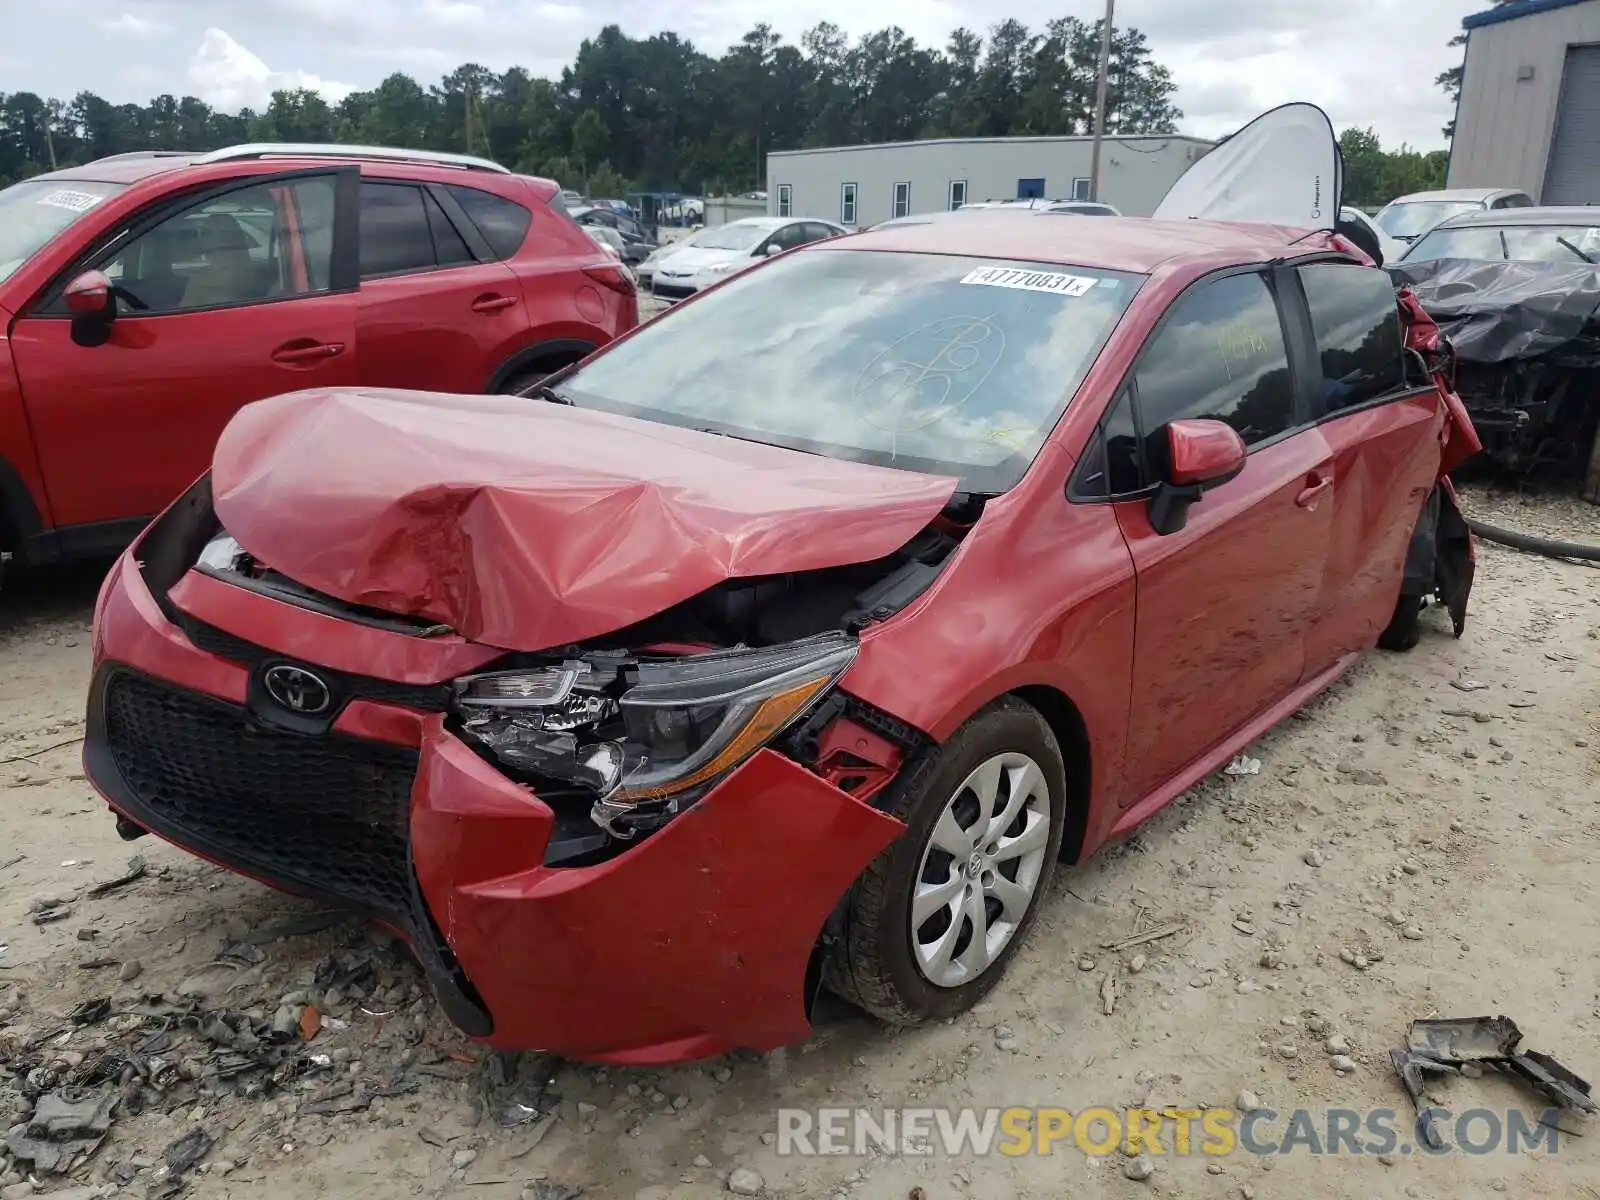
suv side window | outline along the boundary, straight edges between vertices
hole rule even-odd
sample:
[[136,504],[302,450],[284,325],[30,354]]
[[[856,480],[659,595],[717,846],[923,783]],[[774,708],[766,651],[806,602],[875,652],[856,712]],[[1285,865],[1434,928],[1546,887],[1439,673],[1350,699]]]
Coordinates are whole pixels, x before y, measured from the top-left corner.
[[1323,411],[1334,412],[1366,403],[1400,389],[1404,384],[1403,343],[1393,285],[1389,276],[1381,270],[1353,264],[1322,263],[1304,266],[1298,271],[1307,300],[1321,366],[1319,393]]
[[363,180],[360,189],[360,274],[363,279],[430,270],[438,264],[422,187],[410,184],[372,182]]
[[235,189],[171,215],[119,249],[98,268],[144,308],[119,300],[119,310],[131,318],[282,300],[324,292],[331,286],[336,180],[333,175],[307,177]]
[[1134,378],[1140,422],[1147,440],[1159,436],[1164,424],[1177,419],[1212,418],[1231,425],[1248,446],[1258,445],[1287,431],[1295,424],[1293,388],[1282,326],[1275,298],[1262,274],[1243,273],[1202,284],[1176,303],[1139,358]]
[[457,185],[447,185],[448,192],[459,204],[487,242],[498,260],[508,258],[517,252],[526,237],[532,218],[532,213],[520,204],[491,193],[474,188]]

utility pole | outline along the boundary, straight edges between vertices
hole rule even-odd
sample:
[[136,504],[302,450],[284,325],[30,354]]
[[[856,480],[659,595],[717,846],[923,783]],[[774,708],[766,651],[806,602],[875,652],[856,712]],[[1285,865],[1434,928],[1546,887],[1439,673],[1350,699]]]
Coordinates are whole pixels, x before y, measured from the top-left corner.
[[1097,83],[1096,106],[1094,122],[1089,200],[1098,201],[1100,197],[1102,143],[1107,106],[1109,69],[1111,50],[1115,0],[1106,0]]

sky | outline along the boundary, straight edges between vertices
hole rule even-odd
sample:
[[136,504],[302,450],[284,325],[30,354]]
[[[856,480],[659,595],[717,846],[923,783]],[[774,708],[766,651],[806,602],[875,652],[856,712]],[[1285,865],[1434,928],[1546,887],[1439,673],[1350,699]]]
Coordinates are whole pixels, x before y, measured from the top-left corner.
[[[755,23],[765,20],[790,43],[817,21],[832,21],[853,36],[896,23],[920,42],[942,46],[951,30],[963,25],[979,31],[1008,14],[1038,29],[1050,18],[1072,14],[1093,21],[1105,11],[1100,0],[883,0],[864,6],[857,0],[683,0],[673,4],[633,0],[110,0],[92,5],[64,0],[0,0],[0,89],[67,98],[88,88],[115,102],[143,101],[158,93],[193,94],[221,108],[263,107],[272,89],[316,87],[333,100],[402,69],[427,83],[469,60],[500,71],[514,64],[553,78],[586,38],[612,22],[634,37],[670,29],[717,55]],[[1115,24],[1140,27],[1179,85],[1180,131],[1208,137],[1232,131],[1265,109],[1289,101],[1312,101],[1326,108],[1336,127],[1373,127],[1387,147],[1441,148],[1451,105],[1433,81],[1461,52],[1445,47],[1465,15],[1488,6],[1484,0],[1119,0]]]

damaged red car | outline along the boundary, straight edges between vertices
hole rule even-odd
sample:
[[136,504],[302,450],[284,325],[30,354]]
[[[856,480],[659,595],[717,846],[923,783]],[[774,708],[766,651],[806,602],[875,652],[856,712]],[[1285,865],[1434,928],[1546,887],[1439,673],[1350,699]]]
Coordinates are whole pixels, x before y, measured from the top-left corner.
[[[1424,603],[1442,600],[1460,633],[1472,571],[1472,546],[1443,474],[1478,444],[1440,372],[1436,329],[1353,245],[1307,218],[1267,224],[1070,217],[1004,210],[850,237],[790,252],[714,287],[518,398],[334,389],[284,395],[246,407],[223,433],[211,471],[157,520],[111,572],[97,606],[86,765],[129,838],[150,832],[281,889],[338,901],[403,933],[456,1024],[490,1044],[621,1063],[663,1063],[802,1040],[823,985],[894,1024],[957,1014],[994,986],[1035,919],[1055,869],[1131,829],[1332,681],[1374,643],[1413,644]],[[1244,132],[1201,163],[1226,175]],[[1337,156],[1315,184],[1337,212]]]

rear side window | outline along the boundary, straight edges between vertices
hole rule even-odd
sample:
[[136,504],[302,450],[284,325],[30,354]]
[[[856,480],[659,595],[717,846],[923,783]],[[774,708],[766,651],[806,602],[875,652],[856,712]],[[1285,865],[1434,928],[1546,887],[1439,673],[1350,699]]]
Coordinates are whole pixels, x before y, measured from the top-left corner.
[[363,182],[360,193],[360,269],[363,278],[429,270],[437,264],[422,188],[413,185]]
[[531,212],[519,204],[499,196],[473,188],[449,184],[448,190],[480,232],[497,258],[502,259],[512,256],[521,246],[532,220]]
[[1324,411],[1332,412],[1363,404],[1402,388],[1404,379],[1402,338],[1393,284],[1385,272],[1364,266],[1332,263],[1304,266],[1299,273],[1307,299],[1321,364],[1320,397]]
[[1163,425],[1177,419],[1213,418],[1230,424],[1248,445],[1260,444],[1288,430],[1294,424],[1292,387],[1285,342],[1275,299],[1262,275],[1251,273],[1230,276],[1198,286],[1176,304],[1141,356],[1135,377],[1139,413],[1146,438],[1160,437]]

